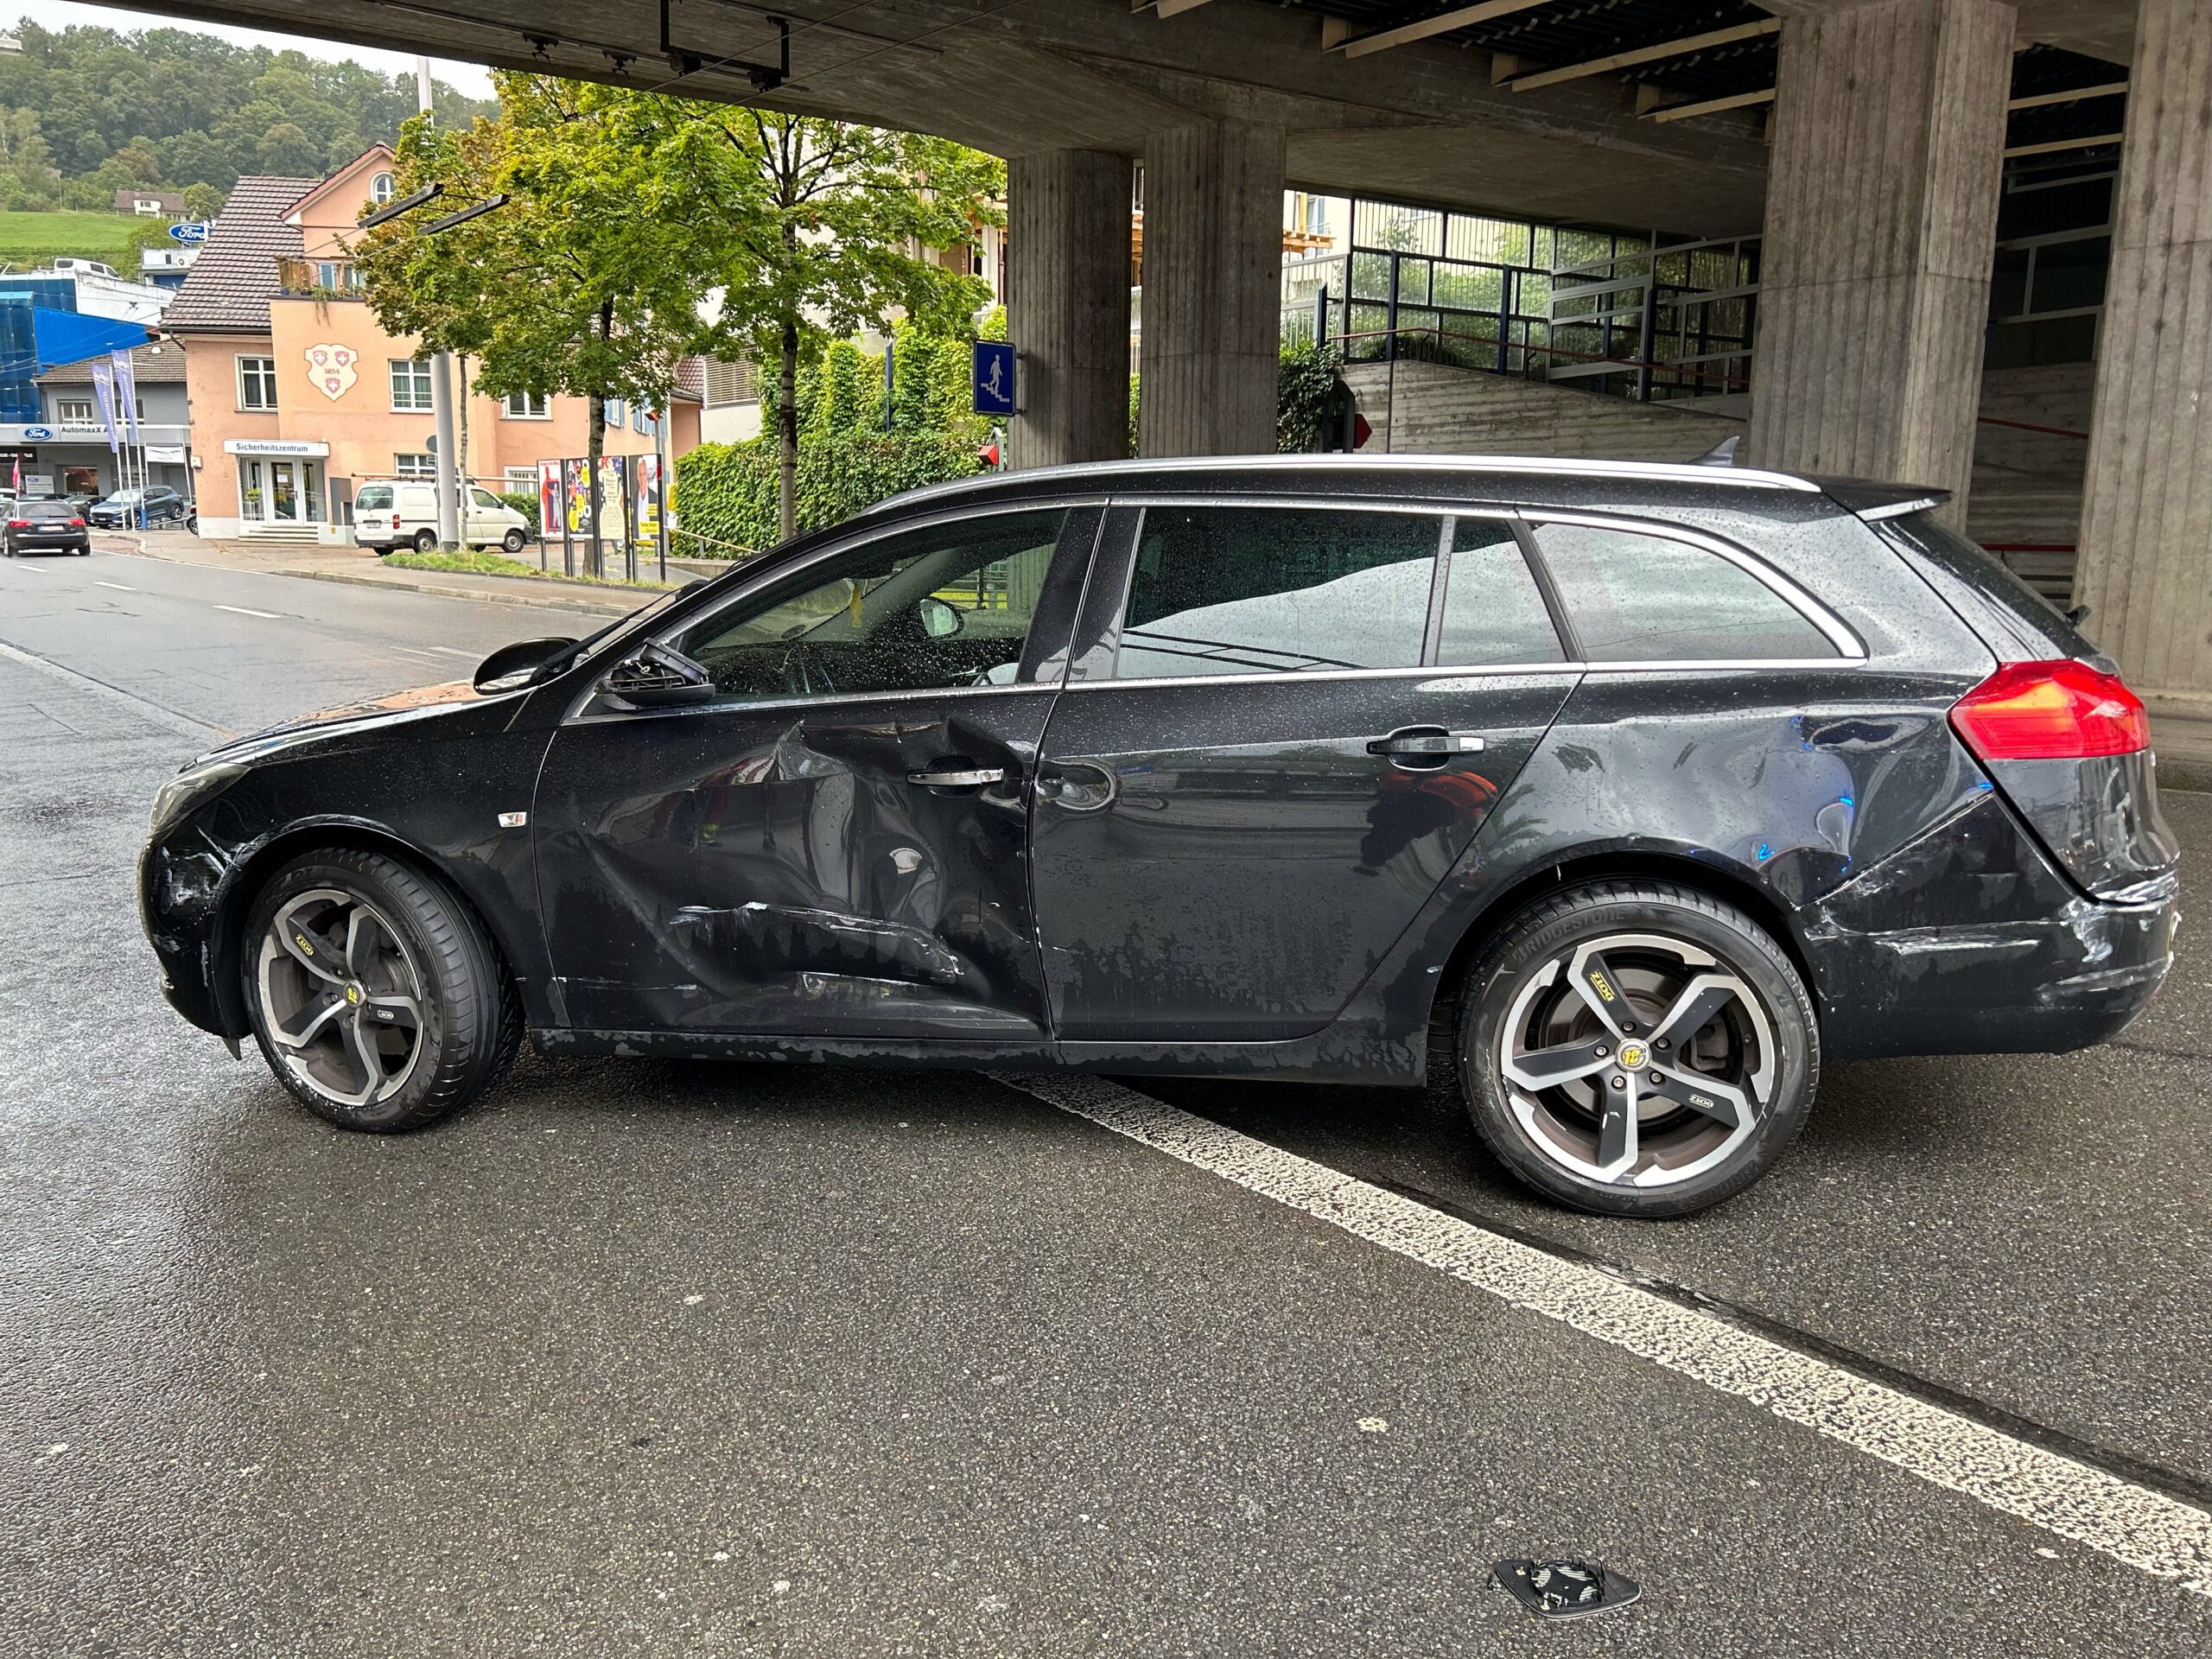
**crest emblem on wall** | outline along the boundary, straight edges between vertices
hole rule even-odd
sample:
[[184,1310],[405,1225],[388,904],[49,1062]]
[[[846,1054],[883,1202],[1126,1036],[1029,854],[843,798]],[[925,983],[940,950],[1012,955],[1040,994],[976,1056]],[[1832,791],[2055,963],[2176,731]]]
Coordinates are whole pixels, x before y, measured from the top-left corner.
[[315,388],[334,402],[355,384],[359,353],[354,348],[337,343],[309,346],[303,353],[308,365],[310,381]]

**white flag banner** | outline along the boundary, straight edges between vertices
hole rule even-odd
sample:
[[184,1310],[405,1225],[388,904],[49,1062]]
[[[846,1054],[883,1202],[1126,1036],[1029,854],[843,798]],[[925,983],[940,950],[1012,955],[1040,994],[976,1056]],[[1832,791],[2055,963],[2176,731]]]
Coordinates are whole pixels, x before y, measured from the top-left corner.
[[111,453],[120,453],[121,436],[118,423],[116,404],[116,391],[112,363],[94,363],[91,366],[92,382],[102,418],[105,426]]
[[111,358],[120,416],[119,423],[127,432],[130,443],[136,446],[142,442],[136,393],[135,370],[129,349],[111,351]]

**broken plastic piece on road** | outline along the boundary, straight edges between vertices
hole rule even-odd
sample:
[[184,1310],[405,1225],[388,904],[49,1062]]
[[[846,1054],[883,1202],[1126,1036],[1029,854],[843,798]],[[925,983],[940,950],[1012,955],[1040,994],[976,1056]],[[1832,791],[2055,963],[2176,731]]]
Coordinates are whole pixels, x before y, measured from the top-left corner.
[[1497,1583],[1534,1615],[1552,1620],[1581,1618],[1626,1607],[1641,1598],[1641,1587],[1633,1581],[1598,1564],[1564,1560],[1536,1560],[1520,1559],[1499,1561],[1494,1570]]

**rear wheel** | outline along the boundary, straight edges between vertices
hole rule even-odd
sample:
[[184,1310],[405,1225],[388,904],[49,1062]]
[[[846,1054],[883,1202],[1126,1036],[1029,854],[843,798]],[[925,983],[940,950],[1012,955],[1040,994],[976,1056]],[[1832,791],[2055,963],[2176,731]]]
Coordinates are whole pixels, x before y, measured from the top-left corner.
[[1800,1131],[1818,1079],[1818,1029],[1809,998],[1788,956],[1749,916],[1696,890],[1662,882],[1611,882],[1571,888],[1514,917],[1478,958],[1463,996],[1458,1067],[1476,1128],[1491,1150],[1528,1184],[1576,1208],[1620,1217],[1660,1217],[1688,1214],[1735,1194],[1763,1174]]
[[308,854],[287,865],[262,891],[249,918],[244,957],[245,992],[256,1037],[274,1073],[305,1106],[344,1128],[389,1132],[419,1128],[460,1109],[500,1081],[519,1044],[521,1009],[494,949],[469,909],[441,884],[398,859],[353,849],[329,849]]
[[435,550],[438,543],[436,532],[429,529],[424,529],[418,531],[413,538],[413,548],[419,553],[429,553]]

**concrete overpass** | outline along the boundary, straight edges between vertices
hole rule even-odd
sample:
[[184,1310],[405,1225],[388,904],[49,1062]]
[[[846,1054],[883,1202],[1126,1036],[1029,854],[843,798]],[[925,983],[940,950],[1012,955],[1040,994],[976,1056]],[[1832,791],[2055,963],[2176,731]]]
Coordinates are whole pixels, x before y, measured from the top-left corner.
[[[2118,154],[2120,175],[2101,336],[2078,593],[2096,607],[2096,633],[2171,708],[2212,711],[2212,420],[2201,412],[2212,369],[2212,0],[319,0],[310,27],[331,38],[938,132],[1010,158],[1010,331],[1026,353],[1027,410],[1012,438],[1018,462],[1086,459],[1119,452],[1125,416],[1127,214],[1133,162],[1144,164],[1146,220],[1143,448],[1162,455],[1272,448],[1280,191],[1284,185],[1513,214],[1719,236],[1763,228],[1764,265],[1747,459],[1967,486],[2002,169],[2007,156]],[[283,0],[134,0],[174,16],[297,30],[302,9]]]

